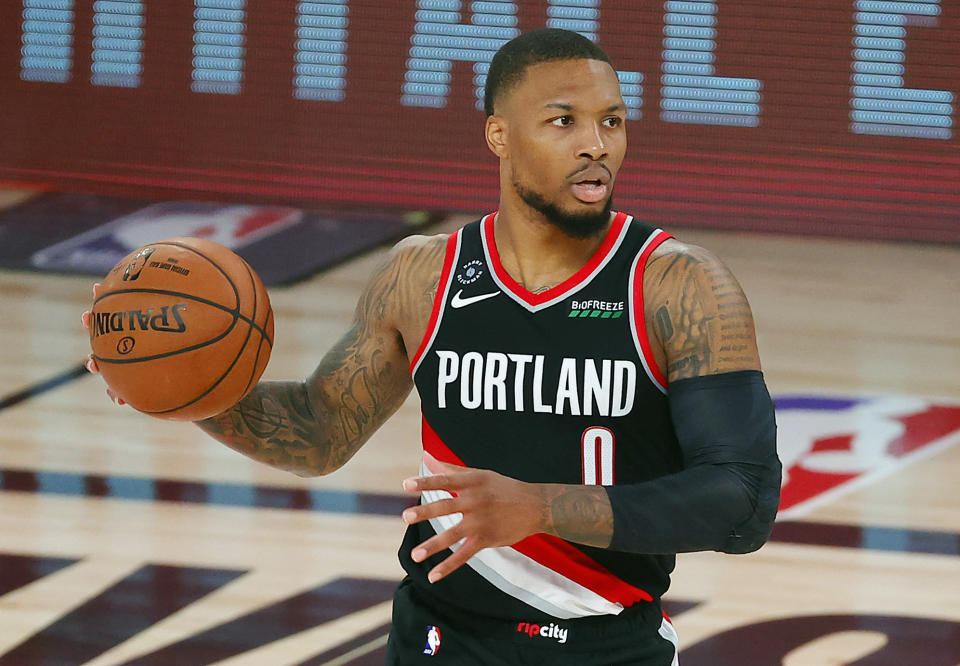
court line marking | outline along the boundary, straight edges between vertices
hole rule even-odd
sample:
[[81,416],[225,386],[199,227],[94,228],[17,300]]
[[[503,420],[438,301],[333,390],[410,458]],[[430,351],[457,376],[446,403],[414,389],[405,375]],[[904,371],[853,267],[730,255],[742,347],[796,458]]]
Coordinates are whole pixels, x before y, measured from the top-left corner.
[[39,495],[58,495],[178,504],[195,504],[211,506],[225,506],[381,516],[398,516],[405,509],[416,504],[416,498],[405,495],[303,487],[262,486],[237,483],[212,483],[159,478],[82,474],[41,470],[0,468],[0,491],[31,493]]
[[341,666],[350,662],[355,658],[362,656],[382,647],[387,645],[389,634],[384,635],[367,642],[340,656],[322,664],[319,666]]
[[[304,488],[268,487],[226,483],[206,483],[176,480],[77,474],[36,470],[13,470],[0,468],[0,491],[31,492],[120,499],[219,505],[373,515],[397,515],[413,502],[406,496]],[[920,461],[933,456],[960,442],[960,432],[953,432],[880,468],[857,477],[778,514],[776,522],[787,524],[815,510],[847,494],[872,484]],[[816,522],[827,527],[890,534],[899,533],[906,537],[905,541],[928,544],[919,550],[908,547],[882,547],[871,541],[853,547],[904,552],[928,552],[955,555],[960,535],[942,531],[905,529],[880,526],[843,525]],[[0,411],[87,375],[85,365],[81,363],[59,374],[0,399]],[[878,397],[892,394],[864,392],[857,397]],[[811,538],[802,542],[814,545],[834,545]],[[103,492],[89,493],[89,487],[100,487]],[[769,541],[779,542],[774,534]],[[795,391],[784,396],[802,394]]]
[[[0,492],[136,501],[170,505],[231,506],[244,508],[395,517],[415,501],[408,496],[327,489],[270,487],[239,484],[212,484],[171,480],[128,477],[111,477],[28,470],[0,469]],[[839,523],[785,519],[781,516],[775,525],[770,539],[771,543],[795,543],[882,551],[955,555],[960,554],[960,533],[944,531],[909,529],[879,525],[851,525]]]
[[81,363],[45,380],[32,384],[21,390],[7,395],[0,399],[0,411],[25,401],[31,398],[61,386],[85,375],[87,371],[84,364]]

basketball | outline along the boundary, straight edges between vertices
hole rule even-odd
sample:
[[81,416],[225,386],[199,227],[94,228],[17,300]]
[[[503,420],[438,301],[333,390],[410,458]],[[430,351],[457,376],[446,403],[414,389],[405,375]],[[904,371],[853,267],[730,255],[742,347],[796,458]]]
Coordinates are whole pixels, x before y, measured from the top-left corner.
[[220,413],[247,395],[261,376],[269,359],[273,342],[273,314],[268,295],[259,277],[243,259],[225,247],[212,241],[191,238],[174,238],[147,244],[128,255],[106,275],[91,309],[90,344],[104,381],[128,404],[146,414],[170,420],[200,420]]

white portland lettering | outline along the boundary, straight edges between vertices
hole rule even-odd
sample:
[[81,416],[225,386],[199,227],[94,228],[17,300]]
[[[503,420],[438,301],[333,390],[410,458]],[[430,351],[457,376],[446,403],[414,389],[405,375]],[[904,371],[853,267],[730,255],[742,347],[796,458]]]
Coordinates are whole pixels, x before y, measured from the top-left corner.
[[[506,386],[505,381],[508,370],[508,360],[507,355],[497,352],[490,352],[487,356],[487,361],[485,365],[484,382],[484,409],[488,410],[495,409],[502,411],[506,410]],[[494,391],[496,391],[496,405],[494,408]]]
[[561,365],[560,378],[557,390],[555,412],[559,414],[564,414],[564,400],[569,403],[569,413],[576,416],[580,415],[579,401],[577,388],[576,365],[575,359],[569,358],[564,358]]
[[543,404],[542,396],[543,382],[543,373],[544,355],[536,355],[534,359],[533,396],[534,411],[538,413],[552,413],[551,406]]
[[562,358],[552,363],[543,355],[468,352],[461,355],[453,351],[437,350],[438,361],[437,384],[437,404],[440,409],[447,408],[448,391],[459,389],[459,396],[448,396],[466,409],[565,414],[572,415],[621,417],[631,413],[636,395],[637,369],[634,362],[627,360]]
[[610,393],[611,361],[607,359],[601,361],[601,375],[598,377],[596,366],[593,359],[586,359],[584,373],[584,416],[592,416],[592,404],[597,403],[599,416],[609,416]]
[[446,384],[455,381],[459,373],[459,357],[455,352],[449,351],[437,351],[439,359],[438,376],[438,404],[439,408],[446,408],[446,397],[445,388]]
[[483,356],[477,352],[469,352],[464,355],[462,362],[461,387],[461,403],[465,409],[477,409],[482,403],[482,380]]
[[533,360],[533,356],[528,354],[508,354],[509,359],[516,364],[514,390],[515,412],[524,412],[523,391],[523,386],[525,365]]
[[636,380],[636,365],[629,361],[615,360],[613,364],[613,394],[611,402],[611,416],[615,417],[627,415],[632,408],[635,396]]

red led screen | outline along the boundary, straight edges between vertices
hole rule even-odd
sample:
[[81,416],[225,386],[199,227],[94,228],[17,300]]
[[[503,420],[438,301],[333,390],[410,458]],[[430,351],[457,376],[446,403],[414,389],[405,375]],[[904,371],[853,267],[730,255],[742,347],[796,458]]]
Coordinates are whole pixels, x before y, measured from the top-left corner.
[[629,151],[615,190],[616,207],[659,225],[693,225],[960,241],[960,73],[960,0],[901,2],[865,0],[643,2],[624,0],[559,0],[528,2],[434,0],[297,2],[105,0],[24,0],[0,6],[0,178],[6,181],[117,194],[245,199],[486,211],[497,205],[497,164],[482,140],[483,114],[474,107],[486,60],[509,32],[551,25],[587,32],[611,55],[639,117],[628,121]]

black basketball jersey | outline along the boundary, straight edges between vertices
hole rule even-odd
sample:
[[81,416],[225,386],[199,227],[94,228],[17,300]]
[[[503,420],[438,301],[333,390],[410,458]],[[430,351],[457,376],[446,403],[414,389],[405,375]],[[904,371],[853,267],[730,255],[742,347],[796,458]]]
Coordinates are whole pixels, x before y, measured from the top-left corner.
[[[670,235],[618,212],[597,252],[581,270],[559,285],[541,293],[530,293],[503,270],[494,241],[494,213],[451,234],[430,323],[410,367],[421,399],[423,448],[441,461],[492,470],[523,481],[605,485],[637,483],[676,472],[683,466],[666,399],[666,382],[653,361],[643,316],[643,271],[650,253]],[[502,618],[530,617],[534,609],[557,619],[617,614],[630,605],[657,600],[667,589],[675,558],[671,555],[640,555],[589,547],[540,533],[509,547],[483,549],[457,571],[431,586],[425,575],[449,550],[418,564],[409,557],[414,546],[457,523],[459,516],[445,516],[409,527],[399,554],[405,569],[429,593],[478,613]],[[444,492],[427,491],[420,498],[425,503],[451,496]]]

